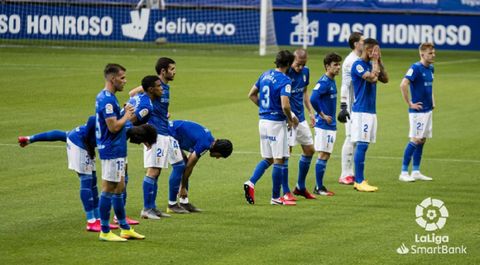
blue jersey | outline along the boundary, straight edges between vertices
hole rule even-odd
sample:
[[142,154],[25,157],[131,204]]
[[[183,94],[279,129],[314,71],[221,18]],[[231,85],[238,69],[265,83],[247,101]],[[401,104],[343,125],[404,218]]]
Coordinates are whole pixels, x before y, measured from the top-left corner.
[[352,106],[352,112],[361,112],[375,114],[376,112],[376,83],[370,83],[361,77],[367,72],[371,72],[372,66],[370,62],[366,62],[360,58],[352,64],[351,73],[354,92],[354,96],[355,100]]
[[287,74],[290,79],[292,83],[292,87],[290,100],[291,110],[298,118],[299,122],[303,122],[305,120],[304,113],[304,105],[303,100],[304,92],[307,87],[309,83],[309,69],[305,66],[302,71],[298,73],[292,68],[290,68]]
[[122,158],[127,157],[126,129],[125,126],[117,133],[111,133],[108,129],[106,122],[106,119],[112,117],[116,117],[117,120],[121,119],[120,108],[118,101],[115,95],[104,89],[96,96],[96,138],[97,146],[99,151],[100,159],[105,160],[109,159]]
[[181,149],[190,152],[190,153],[195,152],[198,157],[202,156],[206,152],[208,151],[215,140],[210,131],[206,128],[197,123],[189,121],[181,120],[173,120],[169,124],[170,135],[176,139],[179,143]]
[[169,99],[169,86],[162,82],[161,85],[163,89],[162,97],[155,97],[153,101],[152,100],[153,106],[153,110],[148,121],[149,124],[153,125],[156,129],[158,134],[168,136],[169,130],[168,120],[167,115],[168,115]]
[[96,121],[95,116],[90,116],[87,121],[87,123],[81,126],[79,126],[69,132],[68,132],[67,136],[70,141],[79,147],[83,149],[86,149],[85,144],[86,143],[94,147],[96,146],[95,127],[95,123]]
[[[135,110],[134,109],[134,113],[137,119],[137,122],[133,125],[139,125],[147,123],[153,110],[153,105],[151,100],[147,94],[142,92],[143,93],[139,93],[133,97],[131,97],[127,103],[133,106]],[[123,114],[123,108],[122,110],[122,116]]]
[[[324,74],[317,83],[312,92],[310,99],[312,106],[315,110],[317,112],[316,117],[316,122],[315,127],[327,130],[336,130],[336,112],[337,90],[335,81]],[[324,114],[332,117],[332,122],[329,124],[319,116],[320,111],[324,113]]]
[[291,96],[291,82],[290,78],[283,73],[272,69],[263,73],[257,81],[255,85],[259,90],[259,113],[260,119],[270,120],[275,121],[282,121],[286,120],[281,104],[281,96]]
[[417,62],[410,67],[405,76],[410,82],[411,101],[414,103],[422,102],[422,109],[420,110],[409,109],[409,112],[413,113],[422,112],[430,112],[433,108],[432,92],[433,88],[432,88],[434,76],[434,69],[433,64],[427,67],[420,63],[422,62]]

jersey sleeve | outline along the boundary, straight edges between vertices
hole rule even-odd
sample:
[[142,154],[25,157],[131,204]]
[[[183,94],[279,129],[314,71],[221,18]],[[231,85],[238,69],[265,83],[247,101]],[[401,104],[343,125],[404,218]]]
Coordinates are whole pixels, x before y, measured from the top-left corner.
[[286,81],[284,85],[282,86],[280,95],[283,96],[291,97],[291,81],[287,80],[289,81]]
[[313,89],[310,97],[310,101],[312,106],[317,113],[319,113],[321,112],[320,105],[320,95],[321,97],[319,90],[321,85],[319,84],[321,83],[317,83]]
[[104,101],[100,102],[100,110],[102,113],[104,118],[106,119],[112,117],[116,117],[115,109],[116,103],[112,100],[108,98],[105,98]]
[[340,95],[343,103],[343,99],[347,99],[349,95],[350,91],[349,92],[351,85],[352,80],[351,71],[351,66],[346,60],[342,68],[342,79],[341,90]]
[[367,69],[362,65],[360,61],[357,61],[353,63],[351,69],[351,78],[353,78],[353,76],[359,76],[357,77],[362,78],[363,75],[368,72],[368,69]]
[[309,68],[305,68],[306,70],[306,75],[305,86],[306,88],[309,84],[310,75]]
[[416,65],[412,65],[408,70],[404,77],[410,81],[411,82],[413,82],[415,79],[417,75],[417,67],[414,66]]
[[[146,123],[148,120],[148,118],[152,111],[153,110],[151,105],[149,101],[147,100],[141,100],[140,103],[135,110],[135,115],[139,123]],[[149,98],[144,98],[147,99]]]

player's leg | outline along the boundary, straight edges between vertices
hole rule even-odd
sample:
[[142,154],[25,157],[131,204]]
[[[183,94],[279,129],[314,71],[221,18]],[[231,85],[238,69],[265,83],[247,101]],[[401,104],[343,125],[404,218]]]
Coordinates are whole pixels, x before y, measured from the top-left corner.
[[[289,179],[288,166],[289,158],[287,157],[288,158],[284,158],[284,165],[282,175],[282,184],[283,196],[284,200],[292,201],[296,201],[296,199],[291,192],[291,191],[289,187]],[[292,151],[292,147],[296,146],[297,129],[291,128],[287,130],[287,140],[289,151],[290,155]]]
[[349,118],[345,124],[345,140],[342,147],[341,161],[342,167],[342,171],[341,175],[339,179],[339,183],[349,185],[353,184],[354,180],[353,163],[354,143],[351,140],[351,123],[353,122]]
[[[188,202],[188,198],[180,198],[178,203],[177,200],[177,195],[179,191],[181,181],[185,168],[184,156],[182,152],[179,147],[178,141],[171,137],[170,138],[169,155],[168,153],[169,162],[172,166],[172,171],[169,177],[169,195],[168,206],[166,210],[168,214],[169,213],[187,214],[191,212],[187,210],[181,205],[188,207],[193,211],[198,209]],[[199,208],[196,212],[200,211]]]
[[257,164],[250,179],[245,182],[243,186],[244,186],[244,192],[246,200],[250,204],[254,204],[255,199],[254,198],[254,186],[263,175],[268,168],[273,164],[273,160],[271,151],[269,141],[266,136],[267,136],[267,127],[268,122],[264,120],[259,120],[259,124],[260,146],[260,152],[263,159]]
[[408,173],[409,164],[412,158],[413,154],[417,148],[418,142],[419,139],[414,137],[418,134],[416,125],[418,121],[418,117],[417,113],[409,113],[409,135],[410,139],[405,148],[402,163],[402,167],[400,175],[398,180],[405,182],[412,182],[416,180]]
[[315,149],[318,153],[318,158],[316,162],[315,170],[316,182],[316,186],[313,191],[313,193],[324,196],[332,196],[335,194],[332,192],[327,190],[323,182],[325,172],[328,160],[333,149],[335,141],[336,135],[336,131],[326,130],[318,128],[315,128]]
[[432,111],[425,113],[421,113],[421,123],[417,126],[420,128],[419,133],[420,138],[417,144],[417,148],[413,154],[412,173],[412,177],[416,180],[422,180],[429,181],[433,179],[424,175],[420,171],[420,166],[423,152],[423,148],[427,138],[432,138]]
[[305,121],[300,124],[297,130],[298,131],[296,139],[301,145],[302,149],[302,154],[299,160],[299,168],[297,182],[294,192],[295,195],[299,195],[304,197],[307,199],[315,199],[315,196],[309,193],[306,188],[306,177],[308,173],[312,158],[315,152],[312,134],[307,122]]
[[352,112],[352,132],[351,136],[356,145],[354,156],[355,179],[354,188],[359,191],[373,192],[378,190],[378,188],[374,186],[369,185],[365,179],[364,174],[366,153],[370,142],[375,142],[376,122],[376,116],[373,114]]
[[56,130],[52,130],[50,131],[44,132],[37,134],[36,134],[29,136],[19,136],[18,138],[18,142],[21,147],[24,147],[32,143],[42,141],[46,141],[50,142],[55,141],[61,141],[66,142],[67,135],[67,131]]
[[[122,191],[122,196],[124,204],[124,207],[126,207],[127,197],[127,190],[129,177],[128,174],[128,161],[125,166],[125,181],[124,179],[125,187],[123,193]],[[139,221],[133,219],[127,216],[126,217],[127,223],[130,225],[138,225],[139,223]],[[114,222],[118,224],[118,220],[117,216],[114,216]]]

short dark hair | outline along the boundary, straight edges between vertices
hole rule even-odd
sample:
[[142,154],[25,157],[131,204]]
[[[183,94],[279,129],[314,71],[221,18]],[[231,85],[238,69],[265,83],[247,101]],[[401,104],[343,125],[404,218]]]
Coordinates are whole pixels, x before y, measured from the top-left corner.
[[139,144],[142,143],[147,143],[151,145],[155,143],[157,138],[157,133],[156,128],[149,124],[145,124],[138,126],[134,126],[128,129],[127,130],[127,138],[129,138],[131,143]]
[[363,33],[358,32],[354,32],[350,35],[349,40],[349,45],[352,50],[356,47],[354,45],[357,41],[358,43],[363,35],[361,34]]
[[148,88],[153,87],[155,87],[156,80],[157,81],[161,79],[157,76],[153,75],[149,75],[147,76],[146,76],[142,79],[141,84],[144,91],[147,92]]
[[114,63],[110,63],[106,65],[104,71],[104,76],[105,78],[109,75],[113,74],[116,75],[121,71],[126,71],[126,68],[118,64]]
[[220,153],[223,158],[226,158],[230,156],[233,151],[233,146],[230,140],[226,139],[217,139],[214,144],[210,150],[210,152]]
[[157,74],[160,74],[162,69],[164,69],[167,71],[170,64],[175,64],[175,62],[173,59],[166,57],[162,57],[157,60],[157,62],[155,68]]
[[364,46],[372,46],[379,45],[378,41],[376,39],[370,38],[368,38],[364,40]]
[[342,61],[342,57],[338,54],[334,52],[331,52],[327,54],[326,55],[324,58],[324,65],[326,69],[326,66],[331,64],[333,62],[340,62]]
[[290,51],[286,50],[281,50],[283,51],[278,52],[276,56],[275,62],[276,67],[290,67],[293,62],[295,57],[294,56]]

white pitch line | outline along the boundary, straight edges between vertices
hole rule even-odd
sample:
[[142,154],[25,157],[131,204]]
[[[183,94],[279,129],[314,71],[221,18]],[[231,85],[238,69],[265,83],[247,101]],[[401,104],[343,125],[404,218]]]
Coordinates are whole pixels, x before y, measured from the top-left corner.
[[[470,163],[475,163],[480,164],[480,160],[457,159],[453,159],[431,158],[423,158],[423,160],[433,161],[440,162],[447,162]],[[33,147],[38,148],[63,149],[66,149],[65,145],[54,145],[37,144],[33,145],[29,145],[28,149]],[[379,156],[378,156],[369,156],[366,158],[389,160],[400,160],[404,158],[402,157]],[[259,155],[259,152],[247,151],[234,151],[233,154],[246,155]],[[0,143],[0,146],[18,147],[18,144]],[[144,149],[139,147],[134,147],[129,149],[140,150]],[[291,156],[299,157],[301,154],[294,154]],[[339,155],[332,155],[332,157],[339,158]]]
[[468,63],[472,62],[476,62],[480,61],[480,59],[467,59],[463,60],[459,60],[445,61],[443,61],[434,63],[434,65],[442,65],[455,64]]

